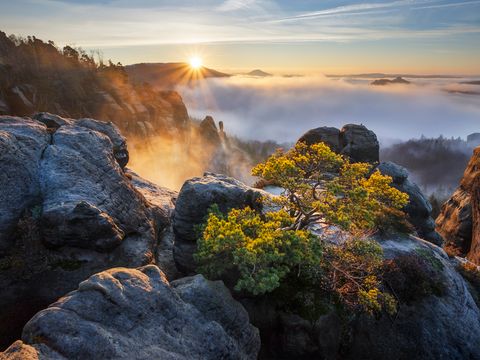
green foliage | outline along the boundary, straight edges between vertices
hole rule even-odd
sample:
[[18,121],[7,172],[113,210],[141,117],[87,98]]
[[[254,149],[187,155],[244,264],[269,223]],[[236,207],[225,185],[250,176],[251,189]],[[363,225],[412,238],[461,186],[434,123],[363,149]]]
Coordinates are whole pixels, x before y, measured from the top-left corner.
[[377,170],[372,173],[371,165],[366,163],[351,163],[344,157],[335,153],[326,145],[322,143],[314,144],[309,146],[300,142],[287,152],[278,151],[264,162],[259,164],[252,170],[252,174],[275,183],[284,189],[284,194],[275,200],[286,209],[291,216],[295,218],[292,228],[301,229],[320,219],[327,223],[338,225],[347,230],[371,230],[378,229],[382,222],[384,212],[393,209],[401,210],[408,202],[408,195],[390,186],[392,179],[388,176],[383,175]]
[[207,221],[202,237],[198,243],[198,250],[195,258],[201,263],[200,271],[210,277],[218,277],[230,270],[239,270],[240,277],[235,287],[236,290],[246,290],[256,295],[272,291],[279,286],[283,278],[294,268],[298,271],[319,262],[322,254],[321,243],[307,231],[283,230],[291,225],[293,219],[284,211],[265,214],[265,220],[248,207],[244,209],[232,209],[226,218],[217,213],[211,213]]
[[326,243],[306,230],[293,230],[289,228],[294,220],[285,210],[269,213],[263,217],[249,208],[231,210],[226,217],[216,212],[211,212],[198,243],[198,249],[195,258],[199,265],[199,271],[211,278],[219,278],[233,272],[238,272],[238,279],[234,289],[246,291],[254,295],[260,295],[276,290],[277,294],[290,293],[286,300],[290,309],[294,308],[309,318],[314,318],[333,305],[337,304],[353,310],[362,310],[372,314],[384,309],[390,312],[396,307],[391,296],[379,290],[381,284],[379,275],[382,268],[382,249],[375,241],[355,236],[340,245],[335,245]]
[[[392,296],[382,290],[383,251],[377,243],[360,234],[377,230],[383,226],[396,226],[406,219],[400,210],[409,202],[407,195],[390,186],[392,179],[376,171],[372,172],[371,165],[364,163],[351,163],[322,143],[309,146],[303,143],[297,143],[294,148],[285,153],[280,151],[255,167],[252,174],[283,188],[285,193],[273,200],[282,210],[260,214],[249,208],[230,210],[228,214],[221,214],[217,207],[212,209],[201,231],[195,256],[200,272],[211,278],[234,278],[236,290],[258,295],[272,293],[281,298],[284,307],[309,319],[316,320],[323,313],[334,307],[375,314],[384,310],[392,314],[396,309],[396,302]],[[317,221],[339,226],[351,233],[350,237],[342,244],[331,244],[309,232],[306,227]],[[384,214],[395,214],[395,221],[389,224]]]

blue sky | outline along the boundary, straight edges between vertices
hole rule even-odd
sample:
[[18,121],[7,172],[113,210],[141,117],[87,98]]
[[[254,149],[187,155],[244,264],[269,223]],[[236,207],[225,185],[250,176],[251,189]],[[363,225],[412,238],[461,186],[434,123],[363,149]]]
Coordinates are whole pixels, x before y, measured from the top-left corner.
[[255,0],[198,1],[192,0],[161,1],[147,0],[132,1],[122,0],[0,0],[0,29],[8,33],[31,35],[47,40],[54,40],[58,45],[73,44],[88,49],[101,49],[105,56],[124,63],[147,62],[182,61],[197,52],[202,56],[206,65],[226,70],[259,67],[269,70],[292,72],[362,72],[366,71],[480,74],[480,0],[407,0],[381,1],[323,0],[319,1]]

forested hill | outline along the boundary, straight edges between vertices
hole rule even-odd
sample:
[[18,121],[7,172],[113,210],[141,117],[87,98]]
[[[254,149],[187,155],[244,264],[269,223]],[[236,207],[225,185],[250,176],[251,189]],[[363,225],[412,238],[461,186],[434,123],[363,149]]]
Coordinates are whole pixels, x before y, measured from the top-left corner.
[[45,111],[69,117],[91,117],[116,123],[127,134],[146,135],[152,131],[177,132],[185,127],[188,120],[188,114],[180,96],[172,91],[155,91],[147,84],[133,84],[122,64],[103,60],[100,53],[88,54],[81,49],[68,46],[60,48],[52,41],[44,41],[32,36],[24,38],[0,32],[0,114],[27,116],[39,111]]

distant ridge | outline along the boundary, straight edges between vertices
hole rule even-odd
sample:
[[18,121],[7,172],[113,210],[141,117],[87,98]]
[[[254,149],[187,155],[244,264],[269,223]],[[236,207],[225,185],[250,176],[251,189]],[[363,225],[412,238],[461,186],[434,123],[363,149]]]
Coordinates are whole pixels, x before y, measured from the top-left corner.
[[362,78],[394,78],[398,77],[405,78],[423,78],[432,79],[436,78],[453,79],[457,79],[462,78],[465,76],[447,75],[441,75],[443,74],[435,75],[429,75],[401,74],[397,74],[375,73],[365,73],[361,74],[328,74],[325,76],[334,78],[339,77]]
[[266,72],[259,69],[255,69],[246,74],[246,75],[250,76],[261,77],[266,77],[273,76],[273,74],[269,73]]
[[480,85],[480,80],[476,80],[474,81],[468,81],[460,82],[460,84],[476,85]]
[[180,62],[177,63],[142,63],[129,65],[125,66],[126,72],[132,81],[140,84],[147,83],[155,87],[164,89],[173,88],[177,85],[189,84],[208,78],[228,77],[232,75],[224,73],[206,67],[202,67],[197,70],[192,70],[189,64]]
[[384,78],[375,80],[370,83],[373,85],[381,85],[400,84],[410,84],[410,82],[406,80],[401,77],[397,77],[392,80]]

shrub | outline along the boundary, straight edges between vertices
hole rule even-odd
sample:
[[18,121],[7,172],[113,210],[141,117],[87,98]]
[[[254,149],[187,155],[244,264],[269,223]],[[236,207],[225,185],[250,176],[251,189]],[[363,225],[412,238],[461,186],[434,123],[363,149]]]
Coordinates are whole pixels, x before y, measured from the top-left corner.
[[[226,215],[219,213],[218,208],[212,209],[202,230],[195,256],[200,272],[211,278],[228,278],[230,274],[235,274],[235,289],[257,295],[274,292],[284,297],[285,306],[313,319],[332,305],[356,311],[365,311],[372,314],[385,310],[395,312],[395,302],[392,296],[381,290],[382,249],[376,242],[358,234],[376,230],[387,225],[385,214],[396,214],[396,224],[406,220],[401,210],[408,202],[409,196],[390,186],[392,179],[376,171],[372,172],[371,165],[364,163],[350,163],[348,159],[335,153],[326,145],[321,143],[308,146],[303,143],[298,143],[288,152],[280,151],[255,167],[251,174],[284,188],[283,194],[273,200],[282,210],[261,215],[250,208],[232,210]],[[318,221],[338,226],[350,232],[350,239],[339,245],[330,244],[311,234],[307,229],[310,224]]]
[[201,264],[199,270],[210,277],[218,277],[227,272],[238,269],[240,276],[235,288],[237,290],[246,290],[255,295],[271,291],[279,286],[281,281],[289,271],[295,269],[299,272],[304,268],[318,263],[322,254],[321,243],[307,231],[297,231],[285,229],[291,225],[293,220],[285,211],[280,211],[266,214],[265,219],[261,218],[259,214],[248,207],[244,209],[232,209],[226,218],[217,212],[212,212],[208,218],[202,237],[199,241],[196,256],[197,261]]
[[284,189],[284,194],[275,200],[295,219],[292,225],[293,229],[303,229],[313,222],[321,220],[327,223],[338,225],[347,230],[378,229],[381,224],[384,212],[390,209],[402,209],[408,202],[408,195],[390,186],[392,179],[388,176],[383,175],[378,171],[371,172],[371,165],[366,163],[350,163],[348,159],[333,152],[327,145],[320,143],[308,146],[301,142],[287,152],[279,151],[264,162],[259,164],[252,170],[252,174],[260,177],[269,182],[273,182]]
[[194,257],[199,264],[199,271],[211,278],[218,278],[237,270],[239,275],[235,285],[237,291],[243,290],[254,295],[260,295],[274,291],[281,296],[289,295],[284,299],[285,306],[310,318],[323,312],[326,307],[333,305],[339,305],[352,310],[365,311],[372,314],[385,309],[391,312],[395,306],[391,296],[381,291],[380,273],[382,269],[382,251],[380,246],[373,240],[353,236],[341,245],[327,244],[307,231],[289,229],[294,220],[285,210],[266,214],[264,218],[249,208],[231,210],[226,217],[215,211],[211,212],[198,243],[198,250]]
[[430,295],[441,296],[445,293],[445,286],[443,276],[440,268],[435,265],[427,258],[417,253],[412,252],[401,255],[391,260],[386,260],[384,264],[383,279],[400,301],[409,304],[420,300]]

